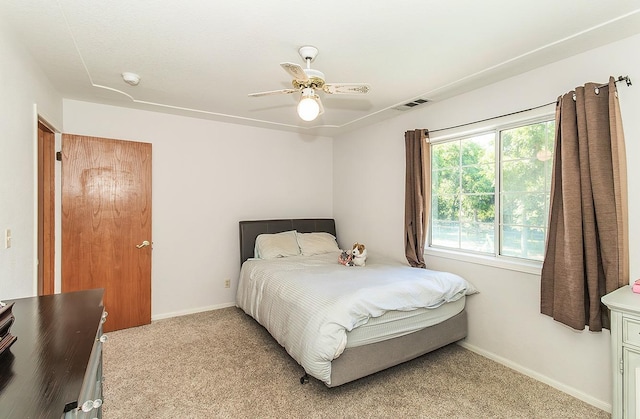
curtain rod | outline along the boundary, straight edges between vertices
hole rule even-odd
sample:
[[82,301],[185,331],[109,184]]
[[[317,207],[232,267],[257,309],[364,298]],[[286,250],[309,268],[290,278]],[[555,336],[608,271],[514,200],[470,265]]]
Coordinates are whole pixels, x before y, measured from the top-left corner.
[[[557,103],[557,100],[545,104],[522,110],[516,111],[509,113],[497,116],[487,118],[480,120],[443,128],[432,130],[428,130],[429,133],[431,133],[443,131],[462,127],[501,118],[518,114],[534,110],[548,106]],[[631,86],[632,84],[631,79],[627,76],[619,76],[615,81],[616,84],[621,81],[625,81],[627,86]],[[607,87],[609,83],[596,86],[599,88]]]

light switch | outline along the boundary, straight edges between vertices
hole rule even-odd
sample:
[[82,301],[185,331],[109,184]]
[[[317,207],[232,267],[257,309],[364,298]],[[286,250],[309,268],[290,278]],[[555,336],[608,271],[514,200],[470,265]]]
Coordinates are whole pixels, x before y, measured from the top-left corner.
[[12,238],[11,231],[10,229],[6,229],[5,232],[5,249],[11,248],[11,244]]

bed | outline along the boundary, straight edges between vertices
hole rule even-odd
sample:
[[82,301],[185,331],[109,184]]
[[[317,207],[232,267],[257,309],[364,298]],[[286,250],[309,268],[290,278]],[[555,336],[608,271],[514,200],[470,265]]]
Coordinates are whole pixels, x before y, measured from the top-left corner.
[[[239,225],[241,274],[235,304],[263,326],[305,370],[305,374],[317,378],[329,387],[335,387],[399,364],[464,338],[467,334],[467,316],[465,308],[465,296],[476,292],[472,284],[454,274],[412,268],[377,255],[369,255],[366,267],[350,267],[339,265],[335,223],[331,218],[240,221]],[[288,248],[282,244],[274,254],[268,254],[272,248],[265,246],[275,239],[288,244],[297,239],[298,255],[293,244]],[[408,277],[429,274],[429,280],[414,281]]]

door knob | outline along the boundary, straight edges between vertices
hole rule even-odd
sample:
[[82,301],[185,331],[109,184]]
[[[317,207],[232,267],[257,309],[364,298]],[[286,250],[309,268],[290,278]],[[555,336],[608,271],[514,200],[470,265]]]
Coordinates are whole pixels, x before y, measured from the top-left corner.
[[145,240],[140,244],[136,245],[136,248],[140,249],[142,248],[150,245],[150,242],[146,240]]

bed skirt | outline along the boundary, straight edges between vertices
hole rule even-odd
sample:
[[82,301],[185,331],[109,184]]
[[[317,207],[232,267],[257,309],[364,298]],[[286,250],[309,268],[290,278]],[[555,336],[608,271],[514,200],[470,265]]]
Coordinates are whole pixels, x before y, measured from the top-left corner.
[[335,387],[410,360],[464,338],[467,334],[467,314],[464,310],[456,315],[440,323],[410,334],[384,341],[358,347],[348,348],[337,358],[331,362],[331,387]]

